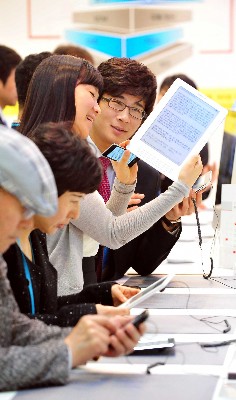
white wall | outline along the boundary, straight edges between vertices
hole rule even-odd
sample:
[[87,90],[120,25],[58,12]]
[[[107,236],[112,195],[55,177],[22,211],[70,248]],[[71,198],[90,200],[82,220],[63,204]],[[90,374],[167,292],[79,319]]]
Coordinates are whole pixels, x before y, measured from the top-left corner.
[[[236,55],[234,47],[236,32],[234,28],[232,38],[230,38],[230,11],[233,12],[232,17],[234,25],[236,20],[236,0],[203,0],[198,2],[194,2],[189,4],[180,2],[172,7],[180,7],[184,8],[189,7],[193,9],[193,21],[186,26],[186,39],[194,45],[194,52],[193,57],[170,69],[164,74],[158,77],[160,82],[165,75],[182,72],[191,76],[197,83],[199,87],[235,87],[235,77]],[[16,49],[23,58],[30,53],[47,50],[51,51],[60,43],[64,42],[63,33],[65,29],[72,26],[71,17],[73,10],[89,5],[89,0],[0,0],[0,13],[1,17],[0,32],[0,43],[7,45]]]
[[12,47],[23,57],[31,53],[45,51],[43,50],[51,51],[60,43],[65,41],[63,37],[64,31],[66,27],[71,26],[71,15],[78,1],[72,0],[0,0],[0,13],[1,17],[0,32],[0,43]]

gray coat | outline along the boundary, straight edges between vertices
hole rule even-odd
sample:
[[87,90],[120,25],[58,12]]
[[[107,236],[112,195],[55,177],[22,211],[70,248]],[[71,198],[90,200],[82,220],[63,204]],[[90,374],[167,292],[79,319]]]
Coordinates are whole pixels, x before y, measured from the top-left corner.
[[0,372],[0,390],[15,390],[21,388],[54,384],[62,384],[66,383],[69,375],[69,369],[68,350],[63,338],[69,334],[70,330],[66,328],[50,327],[37,320],[32,320],[20,313],[14,298],[8,281],[6,277],[6,265],[0,254]]

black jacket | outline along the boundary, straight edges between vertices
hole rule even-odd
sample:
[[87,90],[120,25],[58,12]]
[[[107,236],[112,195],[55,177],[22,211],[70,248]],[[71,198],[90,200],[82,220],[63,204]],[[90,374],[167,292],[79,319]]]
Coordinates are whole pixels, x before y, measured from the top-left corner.
[[[109,250],[105,268],[103,272],[102,279],[104,281],[118,279],[124,275],[131,266],[139,275],[147,275],[154,271],[158,266],[167,256],[179,237],[181,232],[181,226],[177,234],[173,235],[166,231],[160,220],[145,232],[117,250]],[[160,173],[142,161],[139,161],[138,166],[138,174],[136,190],[137,193],[144,193],[145,197],[141,204],[144,204],[156,198],[160,191]]]
[[38,230],[34,230],[30,235],[35,262],[33,263],[27,258],[34,294],[34,298],[36,314],[31,315],[31,302],[28,287],[28,282],[25,275],[21,251],[17,244],[12,245],[3,255],[8,267],[8,277],[16,300],[22,313],[26,314],[31,318],[36,318],[41,320],[48,324],[63,326],[74,326],[78,321],[80,317],[86,314],[96,314],[96,309],[95,304],[113,305],[111,294],[111,286],[115,283],[109,282],[101,284],[89,285],[78,294],[58,297],[57,294],[57,271],[49,261],[46,245],[45,235]]

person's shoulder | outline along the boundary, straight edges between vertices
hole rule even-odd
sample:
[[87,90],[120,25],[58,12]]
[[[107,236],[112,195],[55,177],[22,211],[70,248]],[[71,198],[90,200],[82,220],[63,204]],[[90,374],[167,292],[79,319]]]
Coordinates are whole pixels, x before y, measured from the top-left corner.
[[97,202],[99,202],[103,205],[105,204],[103,199],[102,197],[97,190],[93,192],[85,195],[85,197],[81,200],[80,205],[81,207],[86,206],[86,207],[95,202],[97,205]]

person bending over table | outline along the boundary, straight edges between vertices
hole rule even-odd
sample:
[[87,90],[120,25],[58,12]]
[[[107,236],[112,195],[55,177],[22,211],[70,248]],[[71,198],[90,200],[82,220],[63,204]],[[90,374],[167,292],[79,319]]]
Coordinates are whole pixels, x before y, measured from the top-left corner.
[[74,326],[78,321],[80,317],[86,314],[129,314],[129,309],[120,309],[112,306],[121,304],[139,291],[139,289],[119,285],[113,282],[90,285],[77,294],[64,296],[57,296],[57,272],[49,260],[46,245],[45,233],[51,234],[67,225],[71,219],[78,218],[81,199],[87,194],[93,192],[99,185],[101,178],[101,169],[99,161],[94,155],[87,143],[67,130],[65,124],[48,123],[40,126],[32,133],[31,137],[47,160],[53,172],[57,187],[58,195],[58,211],[54,216],[46,217],[39,215],[34,215],[33,226],[23,231],[15,244],[11,245],[9,249],[3,255],[8,267],[8,278],[21,312],[32,318],[37,318],[48,324],[63,326]]
[[6,276],[6,264],[1,255],[21,234],[24,229],[29,229],[33,224],[33,215],[38,214],[48,217],[56,214],[58,203],[56,185],[49,165],[34,143],[16,132],[0,126],[0,312],[0,325],[1,329],[0,340],[0,390],[14,390],[32,387],[64,384],[68,381],[70,368],[84,364],[88,361],[101,355],[108,356],[116,356],[129,353],[133,348],[146,328],[142,323],[137,330],[131,322],[132,317],[117,316],[113,317],[92,315],[84,316],[74,328],[61,328],[54,326],[48,326],[37,320],[32,320],[20,313]]

